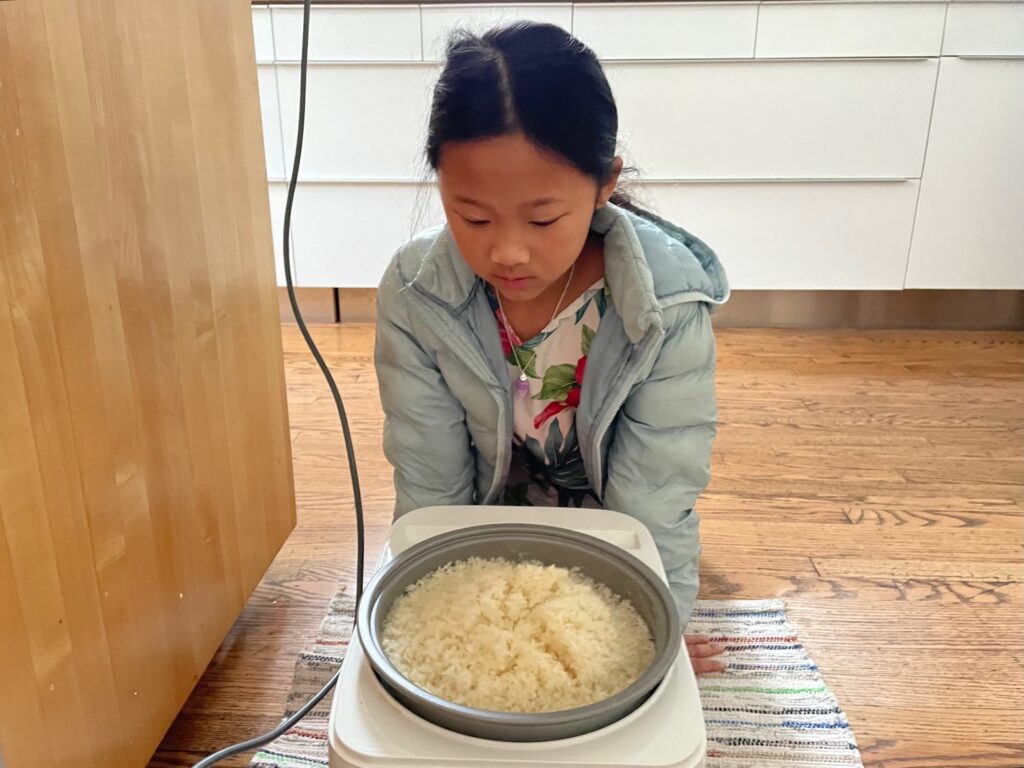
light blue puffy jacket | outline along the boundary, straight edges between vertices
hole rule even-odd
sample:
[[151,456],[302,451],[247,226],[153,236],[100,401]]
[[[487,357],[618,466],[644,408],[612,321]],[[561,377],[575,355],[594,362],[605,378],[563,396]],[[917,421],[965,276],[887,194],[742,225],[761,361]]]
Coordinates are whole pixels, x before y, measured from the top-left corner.
[[[710,450],[717,426],[714,383],[715,345],[708,311],[727,300],[729,290],[725,273],[714,253],[700,240],[663,220],[642,218],[610,204],[595,214],[591,229],[604,235],[606,277],[613,299],[592,343],[576,421],[582,456],[591,485],[606,507],[642,520],[655,538],[685,627],[697,593],[700,544],[695,501],[709,480]],[[513,434],[513,412],[509,376],[495,319],[486,298],[483,283],[465,264],[446,226],[424,233],[397,252],[379,288],[376,364],[384,413],[384,450],[395,471],[396,517],[423,506],[493,504],[504,485],[509,468]]]

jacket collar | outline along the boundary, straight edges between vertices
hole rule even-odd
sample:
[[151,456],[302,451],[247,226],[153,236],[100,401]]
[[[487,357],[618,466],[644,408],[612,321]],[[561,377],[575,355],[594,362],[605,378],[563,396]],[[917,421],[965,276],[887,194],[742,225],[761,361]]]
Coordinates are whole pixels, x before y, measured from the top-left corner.
[[[663,329],[663,307],[668,294],[680,301],[705,301],[712,304],[722,304],[728,296],[728,284],[715,255],[701,242],[684,231],[656,217],[640,217],[610,203],[595,213],[590,229],[605,236],[605,262],[606,278],[627,336],[634,344],[639,342],[651,328]],[[398,262],[404,284],[455,314],[461,314],[473,299],[483,281],[472,272],[459,252],[447,225],[430,232],[432,241],[424,254],[412,263]],[[666,285],[665,292],[656,289],[656,283]]]

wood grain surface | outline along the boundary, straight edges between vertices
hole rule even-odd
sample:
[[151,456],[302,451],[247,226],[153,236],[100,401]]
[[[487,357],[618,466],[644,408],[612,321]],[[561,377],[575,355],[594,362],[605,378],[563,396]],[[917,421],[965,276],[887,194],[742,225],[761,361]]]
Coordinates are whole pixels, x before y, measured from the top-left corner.
[[243,0],[140,3],[129,0],[0,1],[0,751],[0,763],[11,768],[138,768],[145,765],[292,527],[295,517],[283,369],[249,3]]
[[[701,504],[703,523],[702,597],[728,598],[782,597],[799,631],[852,720],[867,766],[891,768],[1018,768],[1024,764],[1021,712],[1024,675],[1024,333],[873,333],[724,330],[719,332],[719,397],[722,423],[713,458],[713,481]],[[351,497],[341,438],[329,394],[293,326],[283,328],[299,522],[151,763],[152,768],[189,765],[206,752],[276,725],[284,706],[296,655],[314,635],[337,582],[352,583],[354,555]],[[320,326],[313,330],[349,404],[367,509],[369,556],[375,558],[386,535],[392,500],[390,473],[380,449],[381,418],[371,357],[373,330],[370,326]]]

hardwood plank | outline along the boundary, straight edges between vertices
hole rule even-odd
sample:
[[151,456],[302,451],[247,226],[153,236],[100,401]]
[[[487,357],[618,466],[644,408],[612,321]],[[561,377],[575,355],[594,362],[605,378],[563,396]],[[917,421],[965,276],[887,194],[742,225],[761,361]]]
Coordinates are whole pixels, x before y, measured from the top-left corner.
[[[934,749],[942,744],[946,751],[952,744],[969,745],[980,752],[1007,753],[1009,748],[1020,737],[1019,711],[1010,706],[965,712],[963,707],[952,708],[943,706],[926,707],[902,706],[898,709],[873,704],[848,704],[843,707],[852,720],[873,720],[886,713],[893,717],[909,740],[927,741],[932,743]],[[889,734],[867,729],[857,734],[862,748],[872,752],[880,745],[877,740]],[[973,715],[965,722],[965,714]],[[952,750],[946,754],[957,754]]]
[[[1003,742],[991,740],[982,735],[987,729],[987,720],[975,723],[974,737],[959,738],[949,733],[934,739],[919,740],[911,739],[896,741],[890,738],[868,736],[859,743],[865,765],[875,768],[1016,768],[1024,763],[1024,751],[1018,745],[1019,736]],[[889,710],[883,715],[886,721],[899,727],[903,720],[901,711]],[[954,724],[959,720],[955,713],[950,713]]]
[[850,556],[827,558],[812,558],[812,562],[821,575],[826,578],[838,576],[886,577],[912,581],[927,581],[936,579],[962,581],[1024,582],[1024,563],[1019,559],[1010,559],[1013,555],[1012,547],[1007,547],[1001,556],[997,555],[989,559],[989,552],[983,550],[965,553],[965,555],[980,558],[976,560],[962,560],[955,557],[955,553],[947,553],[948,559],[896,559]]
[[1007,498],[981,498],[949,496],[938,499],[933,495],[912,490],[896,495],[840,495],[833,493],[790,493],[777,495],[737,489],[723,490],[709,490],[700,501],[700,511],[705,518],[730,521],[759,520],[780,515],[790,521],[836,523],[847,522],[854,525],[875,526],[960,527],[991,526],[1011,531],[1019,530],[1024,510],[1015,500]]
[[926,710],[937,702],[962,702],[973,712],[1006,709],[1024,685],[1024,669],[1004,648],[961,647],[957,648],[931,648],[921,652],[896,654],[886,646],[884,634],[879,633],[874,643],[853,648],[849,643],[832,645],[825,641],[807,643],[828,680],[838,680],[832,686],[841,702],[898,708],[908,707]]

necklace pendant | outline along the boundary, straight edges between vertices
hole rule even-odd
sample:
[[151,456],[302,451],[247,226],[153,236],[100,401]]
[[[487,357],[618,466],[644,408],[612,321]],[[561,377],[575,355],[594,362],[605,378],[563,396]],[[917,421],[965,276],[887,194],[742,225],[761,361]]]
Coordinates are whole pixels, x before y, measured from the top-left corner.
[[515,381],[513,387],[515,396],[521,398],[528,396],[530,388],[528,379],[525,373],[521,373]]

